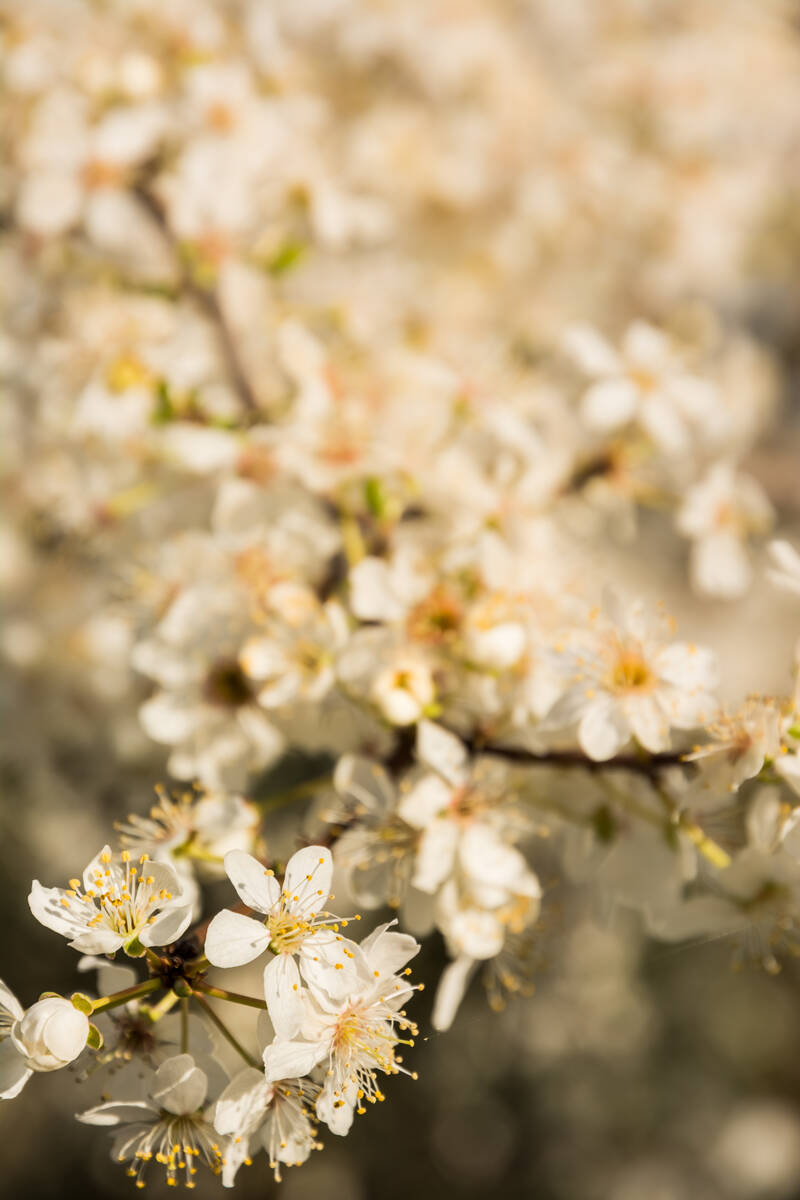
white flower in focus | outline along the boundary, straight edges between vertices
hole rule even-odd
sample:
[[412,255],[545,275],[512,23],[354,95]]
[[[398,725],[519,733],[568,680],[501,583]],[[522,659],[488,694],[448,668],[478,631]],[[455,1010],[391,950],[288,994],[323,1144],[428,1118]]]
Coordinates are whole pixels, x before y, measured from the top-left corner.
[[246,1068],[233,1078],[217,1100],[213,1122],[217,1131],[230,1139],[222,1174],[223,1187],[232,1187],[239,1165],[249,1162],[254,1148],[264,1148],[276,1181],[281,1182],[281,1166],[301,1165],[315,1148],[321,1148],[315,1140],[315,1132],[306,1103],[319,1092],[318,1086],[294,1078],[268,1083],[263,1072],[253,1068]]
[[677,454],[689,450],[694,430],[710,437],[717,435],[725,428],[725,412],[716,389],[710,384],[688,374],[666,336],[641,320],[628,326],[619,353],[595,330],[587,326],[574,326],[567,333],[564,346],[568,354],[587,374],[597,379],[583,395],[581,406],[582,419],[590,429],[607,434],[635,423],[666,453]]
[[208,1078],[189,1054],[180,1054],[165,1061],[153,1075],[148,1100],[109,1101],[77,1115],[78,1120],[86,1124],[111,1127],[119,1130],[111,1154],[119,1162],[132,1162],[127,1172],[140,1188],[144,1188],[147,1166],[153,1159],[165,1169],[167,1185],[176,1186],[182,1179],[186,1187],[193,1188],[198,1162],[206,1165],[216,1175],[220,1175],[224,1162],[225,1142],[221,1145],[209,1117],[204,1110],[208,1088]]
[[576,724],[579,743],[592,760],[603,761],[614,757],[633,737],[650,753],[660,753],[669,749],[671,728],[686,730],[702,726],[714,716],[718,705],[711,692],[718,680],[715,654],[707,648],[684,642],[663,643],[652,636],[639,603],[625,605],[609,588],[604,596],[604,610],[587,630],[562,647],[553,662],[566,678],[569,686],[546,719],[552,729]]
[[287,864],[283,886],[254,856],[235,850],[226,855],[225,868],[243,903],[266,918],[262,921],[224,909],[212,919],[206,935],[205,952],[212,965],[227,968],[245,965],[270,949],[274,956],[264,969],[265,996],[273,1026],[280,1037],[291,1037],[297,1030],[303,1009],[302,978],[313,989],[339,998],[360,984],[364,976],[363,960],[357,946],[338,932],[347,922],[324,911],[331,884],[333,864],[329,849],[314,845],[298,851]]
[[133,866],[129,852],[123,850],[118,863],[107,845],[89,864],[83,874],[83,881],[71,879],[69,889],[47,888],[34,880],[28,900],[32,913],[43,925],[71,939],[69,945],[85,954],[111,954],[120,949],[135,953],[139,948],[166,945],[179,938],[191,920],[192,906],[174,869],[166,864],[150,861],[145,855]]
[[326,1066],[326,1076],[316,1107],[317,1115],[335,1134],[346,1135],[352,1123],[354,1110],[364,1112],[363,1101],[375,1102],[384,1098],[377,1080],[377,1071],[388,1074],[409,1073],[400,1063],[395,1051],[398,1044],[412,1044],[417,1028],[405,1015],[401,1006],[416,989],[397,974],[419,950],[419,944],[410,935],[388,932],[389,925],[381,925],[361,943],[361,951],[368,965],[370,981],[335,1004],[319,992],[305,993],[299,1029],[300,1038],[288,1041],[279,1037],[263,1052],[267,1080],[307,1075],[316,1065]]
[[693,585],[699,593],[730,599],[743,595],[751,584],[752,572],[746,544],[752,534],[766,532],[774,517],[772,506],[760,485],[750,476],[735,471],[731,463],[719,462],[714,464],[703,479],[690,488],[675,521],[679,532],[692,540],[691,575]]
[[74,1061],[85,1047],[90,1030],[87,1016],[75,1008],[70,1000],[56,996],[49,996],[42,999],[29,1008],[12,1028],[11,1037],[16,1048],[23,1057],[26,1065],[35,1071],[45,1072],[59,1069]]

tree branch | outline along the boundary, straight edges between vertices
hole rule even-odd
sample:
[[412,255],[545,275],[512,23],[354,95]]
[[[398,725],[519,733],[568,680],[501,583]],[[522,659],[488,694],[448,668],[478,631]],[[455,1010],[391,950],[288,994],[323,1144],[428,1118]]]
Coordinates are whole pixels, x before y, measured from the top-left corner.
[[215,289],[204,287],[194,279],[184,260],[161,203],[148,186],[147,182],[141,180],[132,186],[132,194],[158,227],[162,235],[172,248],[180,271],[180,285],[183,292],[191,297],[215,329],[220,351],[233,387],[247,412],[252,415],[263,415],[240,358],[238,349],[221,307]]

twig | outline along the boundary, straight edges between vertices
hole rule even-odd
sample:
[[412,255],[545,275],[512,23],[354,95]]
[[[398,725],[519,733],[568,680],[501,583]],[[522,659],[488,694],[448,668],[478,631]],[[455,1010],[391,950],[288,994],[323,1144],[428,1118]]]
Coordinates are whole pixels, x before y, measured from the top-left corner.
[[196,980],[192,982],[192,987],[195,992],[201,992],[218,999],[263,1010],[267,1007],[264,1001],[238,993],[215,987],[202,980]]
[[194,998],[202,1007],[217,1028],[247,1064],[252,1067],[257,1067],[256,1061],[243,1047],[213,1009],[200,994],[195,993]]
[[215,290],[204,287],[195,280],[186,265],[168,221],[163,206],[144,181],[138,181],[131,189],[133,195],[158,227],[162,235],[172,248],[180,270],[182,290],[192,298],[215,328],[220,350],[230,377],[231,383],[248,413],[263,415],[241,361],[233,336],[224,316]]

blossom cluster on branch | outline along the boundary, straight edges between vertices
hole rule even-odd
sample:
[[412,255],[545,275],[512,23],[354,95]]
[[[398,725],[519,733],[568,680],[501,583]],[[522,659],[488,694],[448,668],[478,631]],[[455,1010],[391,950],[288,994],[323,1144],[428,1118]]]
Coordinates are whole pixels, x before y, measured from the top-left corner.
[[[47,727],[72,732],[86,701],[112,759],[162,767],[172,779],[148,814],[134,813],[68,888],[32,884],[30,910],[99,972],[96,992],[46,993],[27,1009],[0,984],[0,1096],[13,1098],[33,1075],[72,1065],[93,1097],[79,1120],[114,1129],[114,1154],[143,1187],[151,1160],[188,1187],[203,1164],[229,1184],[260,1148],[275,1172],[308,1159],[322,1126],[341,1136],[395,1074],[415,1036],[407,963],[437,930],[449,961],[436,985],[432,1025],[447,1030],[478,971],[495,1006],[530,989],[552,871],[638,912],[649,935],[667,940],[730,934],[737,953],[773,972],[800,943],[800,692],[720,704],[717,655],[594,569],[596,542],[658,528],[685,540],[689,582],[699,595],[732,601],[746,594],[780,499],[745,463],[778,406],[782,367],[751,315],[760,284],[792,290],[774,265],[775,181],[798,137],[798,41],[778,0],[720,23],[713,3],[671,3],[672,25],[621,0],[602,5],[558,5],[297,0],[0,0],[0,298],[10,317],[0,338],[1,661],[33,685],[79,699],[47,713]],[[800,593],[800,555],[782,540],[771,543],[774,581]],[[223,1016],[234,1005],[259,1010],[256,1057]],[[227,989],[222,971],[265,962],[258,996]],[[209,914],[206,885],[228,878],[241,903]],[[398,913],[355,942],[351,924],[388,908]],[[288,820],[292,854],[272,848],[271,816]],[[48,786],[46,760],[9,737],[3,761],[28,752]],[[345,913],[328,911],[335,871]]]

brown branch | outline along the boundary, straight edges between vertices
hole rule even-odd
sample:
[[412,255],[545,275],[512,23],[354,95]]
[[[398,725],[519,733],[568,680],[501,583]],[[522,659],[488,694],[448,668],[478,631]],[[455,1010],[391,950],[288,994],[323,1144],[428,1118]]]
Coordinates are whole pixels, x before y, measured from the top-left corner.
[[554,750],[538,753],[523,748],[471,743],[468,739],[467,744],[474,753],[484,753],[523,765],[574,768],[595,772],[611,769],[625,770],[652,778],[666,767],[685,765],[684,752],[671,752],[641,756],[634,754],[619,755],[605,760],[593,760],[579,750],[570,749]]
[[130,188],[133,195],[150,217],[172,249],[180,271],[180,284],[183,292],[191,297],[215,329],[220,350],[233,387],[248,413],[263,415],[254,392],[243,367],[235,341],[222,311],[216,291],[198,283],[187,266],[168,221],[164,208],[159,200],[150,189],[146,181],[140,180]]
[[[453,730],[448,730],[460,739],[472,755],[485,754],[524,766],[546,766],[583,769],[594,773],[611,769],[625,770],[653,779],[663,769],[674,766],[685,765],[685,753],[679,751],[645,755],[627,754],[600,761],[592,759],[578,749],[555,749],[539,753],[523,748],[495,744],[476,735],[466,737]],[[398,739],[394,750],[385,764],[391,774],[409,768],[415,761],[415,732],[412,726],[398,731]]]

